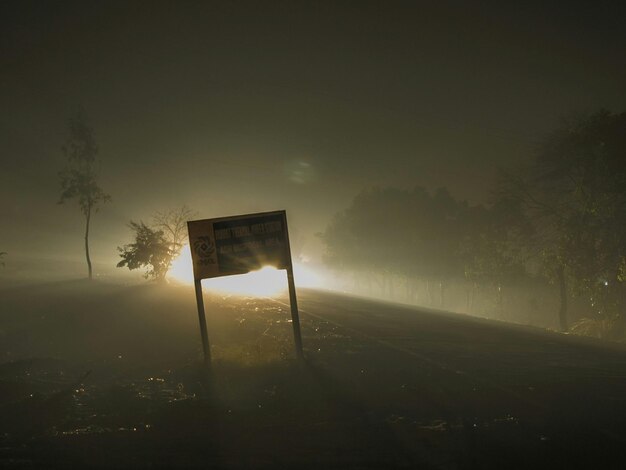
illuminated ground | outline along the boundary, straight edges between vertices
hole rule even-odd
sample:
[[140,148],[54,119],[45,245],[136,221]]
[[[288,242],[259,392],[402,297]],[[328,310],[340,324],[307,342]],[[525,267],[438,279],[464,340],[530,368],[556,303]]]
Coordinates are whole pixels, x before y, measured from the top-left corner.
[[464,317],[424,311],[316,291],[300,290],[303,333],[308,364],[300,365],[293,358],[291,324],[285,297],[274,300],[206,293],[206,304],[215,364],[212,379],[205,382],[198,366],[200,348],[193,292],[189,286],[127,286],[79,281],[0,289],[0,463],[1,467],[200,468],[383,468],[623,468],[622,449],[626,441],[626,350],[620,346],[605,347],[593,341]]

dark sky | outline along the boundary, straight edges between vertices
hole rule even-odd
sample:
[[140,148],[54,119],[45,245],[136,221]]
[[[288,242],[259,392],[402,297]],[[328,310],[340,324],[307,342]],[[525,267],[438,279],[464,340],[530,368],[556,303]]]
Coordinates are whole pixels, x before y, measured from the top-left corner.
[[82,257],[82,219],[77,207],[55,205],[59,192],[57,172],[63,165],[62,144],[66,137],[68,116],[81,105],[90,117],[100,147],[102,186],[114,199],[94,220],[93,249],[96,261],[108,262],[116,256],[115,246],[129,242],[128,220],[149,218],[151,212],[187,203],[205,217],[285,208],[304,250],[319,251],[313,234],[322,230],[334,212],[345,208],[360,189],[374,185],[449,187],[454,195],[477,203],[485,200],[496,167],[513,165],[531,157],[534,142],[564,116],[605,108],[614,111],[626,110],[626,8],[623,2],[393,2],[301,1],[281,2],[43,2],[0,2],[0,249],[19,256]]

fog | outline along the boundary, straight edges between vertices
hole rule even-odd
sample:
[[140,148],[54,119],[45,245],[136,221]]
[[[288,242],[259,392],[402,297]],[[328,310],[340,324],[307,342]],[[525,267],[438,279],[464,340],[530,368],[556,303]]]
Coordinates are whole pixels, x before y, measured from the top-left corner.
[[322,249],[313,234],[323,231],[336,209],[346,208],[357,193],[370,186],[449,188],[456,198],[485,203],[496,168],[529,159],[536,140],[555,127],[564,115],[605,108],[615,111],[624,109],[621,29],[616,15],[601,10],[585,17],[574,5],[570,14],[559,18],[560,10],[530,5],[520,10],[503,6],[469,12],[461,6],[397,6],[381,10],[375,5],[242,6],[206,4],[177,9],[155,4],[148,15],[138,6],[57,3],[50,5],[8,2],[3,5],[3,42],[2,193],[3,239],[14,256],[31,253],[80,258],[81,214],[56,204],[59,194],[58,174],[65,162],[61,148],[68,136],[67,119],[81,106],[85,111],[99,147],[100,184],[113,199],[94,219],[93,255],[107,264],[127,238],[127,221],[148,218],[152,212],[186,204],[205,217],[287,208],[292,228],[300,232],[307,249],[318,256]]
[[[0,3],[0,371],[0,467],[128,467],[311,468],[522,468],[561,465],[608,468],[615,463],[626,424],[615,410],[623,409],[626,326],[626,119],[625,6],[496,2],[477,5],[463,2],[149,2],[7,1]],[[201,281],[210,344],[202,346],[194,284],[194,261],[203,254],[187,236],[187,221],[285,210],[287,224],[275,239],[242,238],[243,243],[275,243],[290,256],[278,269],[260,264],[241,275],[206,277]],[[212,233],[203,249],[206,263],[220,248]],[[302,329],[303,358],[296,352],[298,320]],[[298,299],[287,290],[292,271]],[[261,248],[247,258],[266,259]]]

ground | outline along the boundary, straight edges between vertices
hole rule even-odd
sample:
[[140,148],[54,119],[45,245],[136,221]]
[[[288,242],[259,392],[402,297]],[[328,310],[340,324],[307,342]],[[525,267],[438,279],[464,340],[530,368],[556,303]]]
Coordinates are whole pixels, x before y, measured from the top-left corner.
[[296,360],[287,298],[266,299],[204,294],[214,363],[209,373],[203,368],[193,289],[186,286],[128,285],[98,282],[77,281],[45,284],[6,285],[0,289],[0,465],[4,468],[62,468],[75,467],[130,468],[422,468],[444,469],[495,468],[622,468],[626,438],[626,347],[535,329],[312,290],[299,290],[305,361]]

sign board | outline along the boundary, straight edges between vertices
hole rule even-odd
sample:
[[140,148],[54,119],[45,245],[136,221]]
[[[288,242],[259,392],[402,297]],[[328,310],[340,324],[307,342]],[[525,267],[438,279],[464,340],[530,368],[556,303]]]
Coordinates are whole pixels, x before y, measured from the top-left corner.
[[260,269],[265,266],[272,266],[278,269],[288,269],[291,263],[285,211],[263,213],[194,221],[188,221],[189,241],[192,254],[194,279],[203,279],[245,273]]
[[243,274],[269,266],[287,270],[287,275],[296,352],[299,358],[303,357],[301,336],[295,286],[285,211],[269,212],[192,221],[188,222],[188,235],[192,257],[196,296],[205,363],[210,365],[210,351],[202,291],[201,280],[223,276]]

